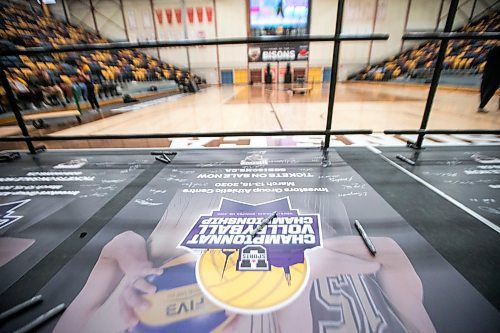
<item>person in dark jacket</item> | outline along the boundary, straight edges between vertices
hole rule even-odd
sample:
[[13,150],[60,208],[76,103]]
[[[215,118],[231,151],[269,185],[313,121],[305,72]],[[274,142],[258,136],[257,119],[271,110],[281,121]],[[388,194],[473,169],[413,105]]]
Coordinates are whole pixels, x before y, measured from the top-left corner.
[[485,113],[489,111],[484,108],[493,96],[500,85],[500,45],[496,45],[493,49],[489,51],[486,57],[486,63],[484,68],[480,90],[480,98],[481,98],[479,107],[477,111]]
[[101,111],[95,93],[95,88],[91,78],[86,76],[81,76],[82,81],[85,85],[87,89],[87,97],[90,104],[93,110],[100,112]]

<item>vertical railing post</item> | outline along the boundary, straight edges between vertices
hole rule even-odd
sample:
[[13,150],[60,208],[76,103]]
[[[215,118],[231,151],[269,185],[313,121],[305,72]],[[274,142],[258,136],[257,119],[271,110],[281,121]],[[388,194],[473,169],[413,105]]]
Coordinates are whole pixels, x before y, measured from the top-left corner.
[[477,0],[474,0],[473,5],[471,9],[471,11],[468,22],[469,23],[471,22],[474,16],[474,12],[477,4]]
[[344,0],[338,0],[336,24],[334,35],[336,39],[334,42],[334,47],[333,51],[331,71],[330,82],[330,87],[328,105],[328,109],[324,144],[324,148],[328,149],[330,144],[330,140],[331,134],[327,131],[330,131],[332,126],[332,122],[334,102],[335,96],[337,79],[338,73],[338,66],[340,47],[340,40],[337,40],[341,33],[343,14]]
[[440,26],[442,12],[444,5],[444,0],[441,0],[439,12],[438,13],[436,25],[434,31],[438,31],[439,29],[439,24]]
[[[155,39],[158,43],[159,37],[158,31],[157,27],[155,14],[153,0],[150,0],[151,16],[152,14],[153,25],[155,37]],[[161,61],[160,49],[158,47],[156,48],[158,60]]]
[[130,41],[127,25],[125,16],[124,9],[123,0],[119,0],[120,9],[122,16],[124,29],[127,41],[131,42]]
[[68,16],[65,0],[62,0],[61,3],[65,17],[66,23],[69,24],[70,24],[69,16]]
[[[19,127],[24,137],[29,137],[29,133],[27,128],[25,124],[18,106],[15,99],[14,93],[8,81],[5,71],[5,68],[0,60],[0,81],[5,91],[7,99],[12,110],[14,114]],[[32,142],[29,138],[25,138],[25,142],[31,154],[36,154],[36,150]]]
[[[411,10],[412,0],[408,0],[408,3],[405,18],[405,22],[404,26],[403,33],[406,33],[408,30],[408,25],[410,12]],[[404,45],[404,39],[402,39],[401,42],[400,53],[404,52],[403,51]]]
[[[217,13],[216,0],[212,0],[213,8],[213,19],[215,30],[215,38],[219,38],[218,31]],[[220,62],[219,46],[217,43],[216,48],[216,56],[217,66],[218,84],[220,87],[221,83],[221,79]],[[247,63],[248,65],[248,60]],[[248,69],[247,72],[248,74]],[[248,84],[248,79],[247,82]]]
[[[425,130],[427,126],[433,102],[437,89],[444,61],[449,40],[445,39],[441,41],[441,42],[430,87],[426,103],[423,117],[421,122],[420,129]],[[450,5],[444,30],[444,32],[448,32],[452,31],[454,19],[457,11],[459,0],[452,0]],[[418,136],[417,140],[414,144],[410,144],[409,147],[417,149],[421,149],[425,134],[421,132]]]
[[[371,33],[374,33],[378,14],[379,0],[376,0],[375,2],[375,6],[372,23],[371,29]],[[367,63],[366,66],[370,65],[371,61],[373,45],[373,40],[370,41]]]
[[[185,40],[189,40],[188,34],[187,23],[187,18],[186,5],[185,0],[181,0],[182,16],[183,24],[184,36]],[[189,51],[189,47],[185,46],[186,52],[188,68],[188,71],[191,72],[191,64]]]
[[90,10],[91,8],[91,14],[93,19],[95,30],[96,30],[96,34],[100,36],[100,34],[97,23],[95,13],[95,9],[92,0],[89,0]]

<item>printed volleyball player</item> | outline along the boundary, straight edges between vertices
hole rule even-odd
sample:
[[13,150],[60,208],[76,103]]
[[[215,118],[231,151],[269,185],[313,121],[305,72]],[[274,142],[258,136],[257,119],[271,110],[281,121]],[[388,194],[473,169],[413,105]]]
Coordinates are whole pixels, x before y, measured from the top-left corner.
[[[238,315],[227,312],[225,318],[217,327],[219,331],[230,332],[250,331],[251,327],[267,332],[322,332],[327,330],[349,332],[435,332],[434,327],[422,304],[423,292],[421,281],[401,248],[392,239],[381,237],[371,238],[377,249],[377,257],[372,257],[359,236],[350,236],[351,229],[344,205],[336,196],[329,193],[315,193],[306,195],[290,195],[291,206],[303,213],[319,213],[321,217],[323,240],[323,247],[306,252],[307,260],[310,267],[310,277],[305,288],[293,302],[277,311],[259,315]],[[156,288],[151,282],[151,275],[159,276],[163,273],[154,263],[165,268],[196,260],[193,254],[176,248],[179,242],[199,216],[205,214],[218,207],[221,199],[219,195],[205,195],[200,197],[177,192],[147,243],[142,236],[130,231],[118,235],[105,246],[84,287],[65,312],[55,328],[55,332],[122,332],[130,329],[142,332],[159,332],[161,328],[138,330],[141,325],[137,314],[148,310],[153,305],[144,298],[154,296]],[[258,196],[238,195],[230,197],[235,200],[257,204],[275,199],[272,195],[263,194]],[[158,311],[153,320],[168,322],[167,314],[179,312],[183,306],[170,304]],[[210,311],[193,318],[186,314],[179,318],[179,323],[190,325],[189,320],[208,318],[214,313],[214,305],[209,305]],[[175,331],[191,331],[181,325]],[[198,287],[195,283],[189,286],[191,292]],[[198,327],[195,332],[206,331]]]

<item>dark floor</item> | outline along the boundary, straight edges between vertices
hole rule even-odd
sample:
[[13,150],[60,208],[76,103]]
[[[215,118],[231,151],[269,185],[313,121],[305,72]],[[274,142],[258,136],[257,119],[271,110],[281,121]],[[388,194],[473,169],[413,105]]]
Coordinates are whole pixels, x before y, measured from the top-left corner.
[[[423,304],[437,331],[468,332],[472,331],[493,332],[500,330],[500,270],[500,238],[497,232],[455,204],[462,204],[496,227],[500,225],[499,175],[494,170],[500,170],[500,150],[498,146],[429,147],[420,153],[415,166],[407,165],[396,158],[397,153],[415,159],[413,152],[404,148],[383,148],[379,155],[363,147],[338,148],[330,153],[332,165],[326,168],[320,167],[321,155],[317,149],[267,149],[179,150],[170,166],[157,161],[146,151],[48,151],[35,156],[23,155],[20,160],[0,165],[0,235],[0,242],[10,239],[35,240],[2,266],[0,253],[0,313],[40,292],[45,302],[0,325],[0,332],[11,331],[60,303],[70,304],[85,284],[103,246],[117,235],[132,230],[146,239],[153,233],[163,215],[191,201],[199,206],[216,205],[221,197],[257,204],[287,196],[293,208],[320,214],[324,239],[332,236],[357,235],[352,225],[356,219],[363,223],[368,234],[377,237],[389,237],[400,246],[423,284]],[[245,162],[255,168],[279,168],[287,174],[278,179],[273,170],[262,170],[265,180],[262,184],[237,178],[211,179],[210,175],[238,174]],[[251,195],[220,191],[215,198],[192,189],[229,189],[219,184],[237,183],[240,189],[252,189]],[[334,203],[339,197],[349,225],[330,225],[339,213]],[[428,186],[404,173],[381,156],[398,164],[426,182]],[[43,327],[43,331],[51,331],[58,320],[52,320]],[[326,188],[328,193],[309,193],[308,188]],[[270,184],[271,177],[273,182],[288,182],[294,185]],[[440,194],[439,190],[456,201],[452,202]]]
[[[496,232],[442,197],[398,170],[374,154],[366,154],[359,151],[338,149],[340,155],[394,208],[449,262],[491,302],[500,310],[500,286],[492,281],[500,281],[500,272],[492,267],[500,267],[500,235]],[[486,165],[477,162],[474,155],[500,158],[500,147],[494,145],[480,147],[471,145],[452,147],[429,147],[419,152],[415,152],[406,148],[381,148],[384,155],[461,203],[469,207],[498,227],[500,223],[500,195],[498,189],[493,189],[488,185],[500,184],[500,174],[467,175],[464,170],[476,170],[477,166]],[[412,166],[396,158],[398,154],[416,161],[416,165]],[[500,159],[487,166],[500,168]],[[478,207],[490,207],[483,211]]]

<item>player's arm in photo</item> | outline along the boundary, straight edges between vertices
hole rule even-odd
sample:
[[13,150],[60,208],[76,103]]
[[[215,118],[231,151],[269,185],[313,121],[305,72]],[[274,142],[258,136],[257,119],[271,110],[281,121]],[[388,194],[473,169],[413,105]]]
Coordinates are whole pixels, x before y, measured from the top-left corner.
[[[64,313],[55,328],[55,332],[86,332],[93,333],[102,331],[105,324],[106,331],[121,332],[133,327],[137,324],[138,320],[135,309],[139,310],[150,305],[142,296],[156,292],[156,288],[144,279],[149,275],[160,275],[162,270],[153,266],[149,258],[156,258],[163,263],[167,263],[180,256],[186,255],[186,250],[177,250],[177,242],[192,224],[188,223],[173,227],[169,223],[173,221],[191,221],[190,215],[198,211],[205,211],[214,205],[221,198],[215,197],[210,200],[202,200],[192,201],[190,196],[176,194],[148,240],[148,241],[133,231],[129,231],[119,234],[103,247],[102,251],[83,288]],[[170,207],[185,207],[181,212]]]
[[[312,309],[304,311],[306,303],[310,308],[310,293],[314,280],[321,279],[343,275],[356,276],[360,274],[375,274],[384,295],[404,327],[408,332],[435,332],[435,329],[423,305],[423,289],[422,284],[411,263],[397,243],[392,239],[385,237],[375,237],[371,238],[377,250],[376,256],[372,256],[362,241],[361,237],[355,236],[342,236],[328,239],[323,241],[323,248],[314,250],[307,254],[308,261],[310,266],[310,276],[308,284],[304,291],[296,301],[278,312],[280,327],[283,331],[295,329],[306,331],[311,331],[313,327]],[[290,320],[297,317],[300,313],[300,320]],[[350,311],[347,307],[341,311]],[[350,317],[344,313],[344,318]],[[346,323],[347,326],[353,323]]]
[[[154,268],[147,255],[146,241],[143,237],[131,231],[128,231],[118,235],[105,245],[84,287],[66,310],[55,328],[54,332],[91,332],[102,331],[104,323],[107,331],[118,332],[124,331],[137,324],[138,320],[133,309],[143,309],[149,307],[149,302],[142,297],[146,294],[150,294],[156,292],[156,287],[147,282],[145,278],[151,275],[161,275],[162,269]],[[116,302],[108,302],[113,298]]]
[[372,256],[366,247],[361,237],[355,236],[348,236],[335,239],[327,239],[324,244],[325,249],[333,251],[358,258],[364,261],[378,264],[379,268],[376,273],[377,280],[381,285],[384,294],[398,315],[399,319],[403,321],[404,326],[411,332],[435,332],[435,329],[423,305],[423,287],[420,279],[408,258],[399,245],[393,239],[386,237],[375,237],[371,238],[377,250],[376,256]]

